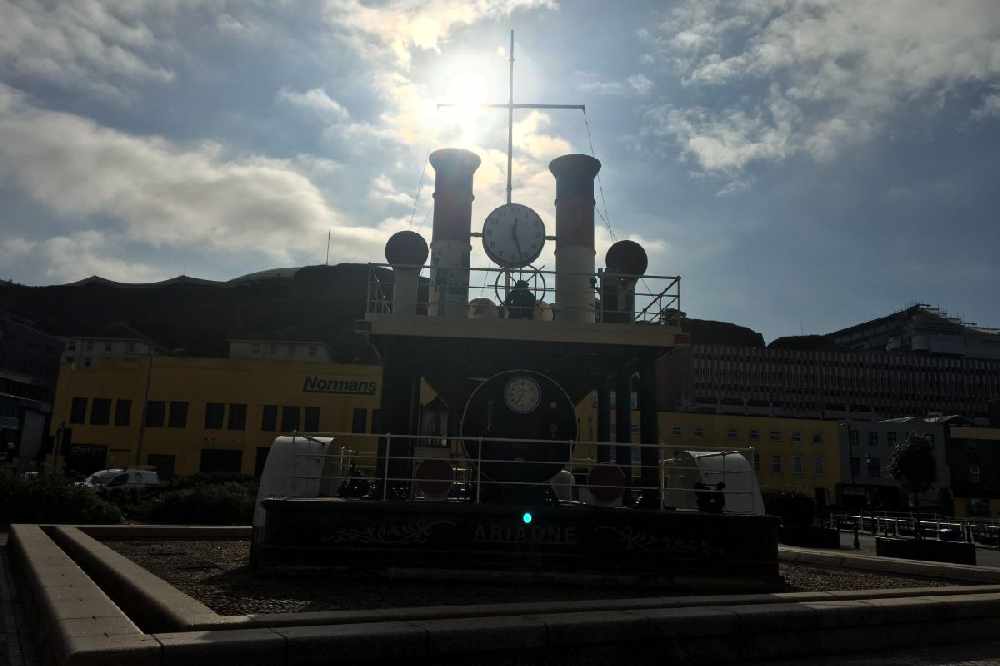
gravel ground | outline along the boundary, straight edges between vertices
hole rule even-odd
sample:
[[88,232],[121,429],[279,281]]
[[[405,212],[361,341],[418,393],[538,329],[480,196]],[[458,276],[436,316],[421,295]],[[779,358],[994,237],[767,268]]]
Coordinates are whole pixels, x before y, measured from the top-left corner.
[[[107,545],[224,615],[241,614],[384,608],[389,607],[499,603],[525,601],[601,599],[662,595],[662,591],[637,588],[579,587],[530,583],[437,582],[395,581],[374,574],[358,573],[310,573],[254,575],[249,568],[249,543],[245,541],[182,542],[178,541],[107,541]],[[945,581],[781,564],[781,573],[786,579],[788,591],[851,590],[946,585]]]

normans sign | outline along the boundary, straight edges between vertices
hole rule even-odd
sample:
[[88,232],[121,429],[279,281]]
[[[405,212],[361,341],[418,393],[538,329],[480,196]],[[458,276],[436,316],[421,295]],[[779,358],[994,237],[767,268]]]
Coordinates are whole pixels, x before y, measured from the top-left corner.
[[326,378],[318,376],[305,376],[302,392],[345,394],[376,395],[377,384],[374,380],[340,377]]

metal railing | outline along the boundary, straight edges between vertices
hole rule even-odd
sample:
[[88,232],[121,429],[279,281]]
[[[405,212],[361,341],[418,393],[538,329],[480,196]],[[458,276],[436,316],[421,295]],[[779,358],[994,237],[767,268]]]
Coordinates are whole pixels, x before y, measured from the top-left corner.
[[[457,285],[462,290],[468,289],[468,317],[473,318],[505,318],[546,320],[556,320],[568,313],[582,308],[556,303],[556,273],[543,268],[505,269],[497,267],[477,268],[468,270],[468,284]],[[675,325],[680,314],[680,276],[636,275],[613,273],[601,270],[593,274],[563,273],[564,277],[577,278],[589,285],[594,303],[583,308],[589,316],[592,311],[595,322],[620,323],[661,323]],[[393,270],[391,265],[371,263],[368,272],[366,303],[366,314],[390,314],[393,310]],[[431,308],[430,266],[400,266],[399,268],[417,272],[419,286],[414,315],[427,315]],[[534,296],[534,305],[524,306],[518,296],[529,292]]]
[[[293,478],[319,480],[319,488],[328,488],[327,494],[377,501],[462,501],[477,503],[499,496],[496,491],[517,493],[517,489],[534,488],[551,492],[554,503],[578,502],[604,505],[623,505],[625,495],[651,494],[659,498],[656,507],[659,511],[714,506],[728,513],[751,513],[726,500],[736,496],[759,496],[756,483],[734,483],[741,474],[757,477],[752,467],[752,449],[629,443],[630,450],[657,450],[658,465],[601,463],[575,452],[606,447],[609,452],[624,445],[616,442],[553,440],[483,437],[445,437],[438,435],[406,435],[342,433],[290,433],[290,437],[334,437],[326,453],[302,452],[301,456],[323,461],[318,475],[297,475]],[[617,468],[623,471],[620,480],[597,482],[587,475],[596,468]],[[690,463],[701,457],[722,457],[716,469]],[[435,473],[426,461],[446,461],[446,473]],[[737,470],[728,461],[732,455],[742,456],[747,463]],[[564,485],[555,479],[563,470],[574,477]],[[672,505],[664,499],[678,494],[689,499]],[[565,447],[566,457],[552,457],[553,447]],[[351,439],[354,448],[337,446],[338,438]],[[596,499],[610,490],[615,496],[610,502]],[[538,447],[539,456],[531,456],[532,447]],[[694,483],[683,485],[684,478],[689,477]],[[569,489],[571,497],[558,497]],[[343,492],[354,481],[353,491]],[[334,489],[328,481],[334,481],[340,485]],[[368,439],[368,445],[358,445]],[[515,478],[496,478],[505,475]]]

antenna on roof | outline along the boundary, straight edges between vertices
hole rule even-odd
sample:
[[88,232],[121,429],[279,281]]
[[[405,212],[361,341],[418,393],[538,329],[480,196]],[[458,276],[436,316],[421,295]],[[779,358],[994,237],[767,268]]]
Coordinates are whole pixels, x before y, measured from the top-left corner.
[[326,256],[325,265],[329,265],[329,260],[330,246],[332,235],[332,230],[328,230],[328,240],[326,252]]

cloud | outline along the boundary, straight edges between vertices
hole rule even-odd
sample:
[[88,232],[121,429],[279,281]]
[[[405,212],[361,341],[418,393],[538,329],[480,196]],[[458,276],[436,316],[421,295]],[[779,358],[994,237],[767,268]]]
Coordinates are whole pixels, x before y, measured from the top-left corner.
[[[281,263],[294,262],[315,251],[316,240],[332,230],[341,260],[367,257],[379,249],[386,236],[379,228],[354,224],[340,213],[303,172],[322,172],[336,167],[323,160],[301,159],[278,160],[252,155],[232,157],[220,145],[208,143],[182,147],[161,138],[136,136],[103,127],[75,115],[38,109],[12,88],[0,87],[0,180],[8,182],[73,228],[64,238],[81,239],[81,251],[100,249],[99,236],[78,234],[108,234],[110,228],[125,241],[148,247],[179,248],[197,252],[250,253]],[[5,251],[30,249],[52,259],[51,245],[28,246],[24,243],[5,245]]]
[[999,91],[985,96],[982,102],[979,106],[972,110],[971,115],[973,119],[981,121],[994,117],[1000,117],[1000,85],[993,88]]
[[577,77],[582,80],[577,86],[582,92],[599,95],[647,95],[653,90],[654,82],[641,73],[631,74],[622,81],[609,81],[601,80],[594,72],[578,72]]
[[[656,29],[641,34],[661,62],[671,65],[688,88],[717,88],[733,93],[711,109],[676,110],[664,104],[647,116],[653,132],[672,135],[705,170],[738,170],[755,160],[779,161],[800,152],[822,161],[835,158],[844,147],[868,141],[886,129],[894,113],[919,104],[933,111],[941,107],[941,101],[973,85],[986,86],[1000,78],[1000,5],[992,0],[971,0],[961,3],[941,3],[930,0],[896,0],[874,3],[863,0],[757,0],[738,3],[690,0],[666,15]],[[989,96],[972,117],[981,118],[991,114],[993,101]]]
[[72,2],[44,2],[40,0],[0,0],[0,62],[0,72],[9,75],[31,77],[69,88],[119,98],[126,96],[125,87],[138,82],[171,83],[175,75],[172,69],[157,61],[155,55],[170,49],[171,41],[162,35],[157,35],[146,20],[152,14],[170,14],[175,3],[152,0],[113,0],[106,2],[83,0]]
[[[741,110],[731,110],[719,113],[702,108],[679,109],[666,105],[654,107],[645,113],[646,134],[671,137],[680,145],[684,155],[695,161],[703,171],[736,174],[753,161],[768,160],[781,160],[794,151],[794,111],[788,109],[780,98],[774,98],[766,108],[749,113]],[[725,193],[733,193],[738,190],[730,189]]]
[[313,113],[330,122],[340,122],[348,120],[350,116],[348,112],[340,103],[333,99],[322,88],[316,88],[303,92],[295,92],[284,88],[279,91],[277,96],[280,101]]
[[473,24],[485,18],[495,18],[521,10],[558,8],[557,0],[478,0],[471,2],[464,0],[427,0],[416,2],[409,0],[392,0],[374,6],[357,0],[329,0],[327,12],[331,26],[336,30],[344,31],[357,48],[365,50],[389,51],[399,65],[408,68],[411,62],[411,52],[415,49],[437,51],[453,29]]

